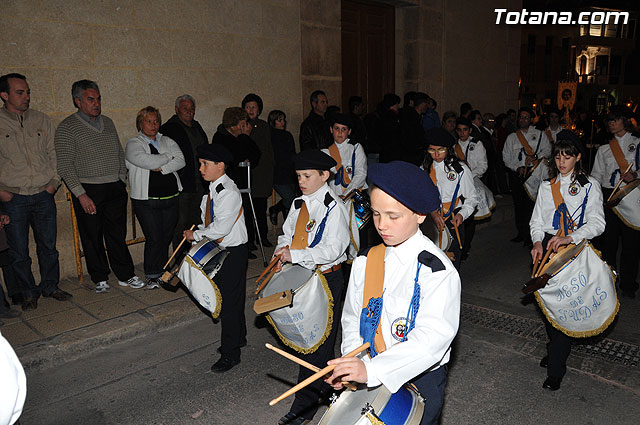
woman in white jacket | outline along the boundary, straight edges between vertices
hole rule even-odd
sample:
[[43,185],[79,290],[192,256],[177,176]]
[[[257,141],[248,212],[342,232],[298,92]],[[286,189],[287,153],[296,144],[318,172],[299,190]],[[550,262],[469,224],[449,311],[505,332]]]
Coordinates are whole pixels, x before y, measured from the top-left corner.
[[178,196],[182,187],[177,171],[185,166],[184,156],[176,142],[158,132],[161,122],[160,112],[155,107],[147,106],[139,111],[136,118],[136,126],[139,132],[137,136],[127,141],[125,152],[126,166],[129,173],[130,194],[135,213],[141,226],[146,239],[144,254],[144,268],[148,289],[158,288],[164,265],[168,257],[168,249],[178,218]]

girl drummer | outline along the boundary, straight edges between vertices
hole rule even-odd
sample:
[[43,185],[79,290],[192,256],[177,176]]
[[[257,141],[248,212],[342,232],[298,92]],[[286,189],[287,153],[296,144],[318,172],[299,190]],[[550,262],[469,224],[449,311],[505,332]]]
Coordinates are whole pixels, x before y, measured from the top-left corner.
[[[546,250],[551,249],[555,252],[562,246],[572,243],[577,245],[584,239],[589,240],[601,234],[605,228],[602,191],[598,182],[595,178],[588,176],[582,166],[583,151],[581,143],[575,134],[566,129],[557,134],[557,141],[552,148],[552,156],[554,160],[550,168],[550,179],[541,183],[530,223],[530,232],[533,243],[531,254],[534,264],[538,264]],[[548,335],[547,354],[540,362],[540,367],[547,367],[547,377],[542,387],[553,391],[558,390],[566,370],[566,361],[571,351],[571,338],[553,327],[549,322],[545,321],[546,330]]]
[[439,230],[443,229],[446,224],[454,238],[451,247],[454,257],[454,266],[459,269],[462,259],[462,244],[464,240],[464,229],[462,225],[465,220],[471,218],[478,203],[472,173],[468,166],[458,159],[454,150],[455,140],[447,131],[440,128],[429,130],[425,135],[428,145],[424,168],[428,173],[439,192],[442,205],[438,211],[430,214]]

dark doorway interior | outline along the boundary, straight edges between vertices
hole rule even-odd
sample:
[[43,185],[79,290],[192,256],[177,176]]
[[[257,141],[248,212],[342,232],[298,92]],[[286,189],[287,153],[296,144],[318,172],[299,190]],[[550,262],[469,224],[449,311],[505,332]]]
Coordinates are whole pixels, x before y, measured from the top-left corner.
[[348,111],[348,98],[353,95],[362,96],[368,112],[372,112],[385,93],[394,92],[395,78],[395,51],[394,47],[395,25],[395,11],[393,6],[373,2],[342,0],[342,23],[342,108],[344,112]]

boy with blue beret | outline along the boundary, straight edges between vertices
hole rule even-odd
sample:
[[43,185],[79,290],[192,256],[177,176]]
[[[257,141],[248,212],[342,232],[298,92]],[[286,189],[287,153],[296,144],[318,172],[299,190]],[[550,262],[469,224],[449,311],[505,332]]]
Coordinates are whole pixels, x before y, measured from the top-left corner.
[[373,218],[375,227],[384,242],[372,248],[354,261],[342,317],[342,355],[350,352],[365,342],[370,342],[369,354],[358,357],[333,359],[327,363],[337,365],[327,382],[337,389],[342,388],[342,380],[363,383],[370,387],[384,386],[393,393],[408,383],[414,384],[425,399],[425,409],[421,424],[437,424],[443,402],[451,345],[459,326],[461,284],[458,273],[449,259],[419,228],[426,216],[441,206],[438,191],[427,174],[415,165],[399,161],[372,164],[368,171]]

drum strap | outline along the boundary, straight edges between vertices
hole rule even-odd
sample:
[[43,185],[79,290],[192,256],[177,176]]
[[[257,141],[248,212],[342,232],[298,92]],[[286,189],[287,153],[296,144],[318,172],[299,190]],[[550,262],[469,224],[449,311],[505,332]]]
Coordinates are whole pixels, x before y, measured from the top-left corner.
[[[205,219],[204,224],[207,228],[211,223],[213,218],[215,217],[213,212],[214,208],[213,202],[211,198],[210,193],[207,197],[207,203],[208,207],[205,212]],[[241,216],[243,212],[243,208],[242,205],[234,222],[234,225]],[[224,236],[216,240],[217,243],[223,242]]]
[[[521,130],[517,130],[516,133],[518,139],[523,147],[526,154],[530,156],[534,156],[539,148],[540,143],[539,139],[538,142],[535,153],[529,144],[525,136],[522,132]],[[521,149],[518,156],[518,160],[521,161],[522,159],[522,151]]]
[[[340,185],[346,188],[351,181],[349,174],[345,169],[342,163],[342,159],[337,146],[334,142],[328,149],[331,157],[337,162],[336,168],[335,185]],[[354,157],[355,155],[355,148],[354,150]],[[352,168],[353,170],[353,163]]]
[[573,216],[568,210],[560,191],[561,181],[556,177],[551,180],[551,189],[554,202],[556,209],[554,213],[553,224],[554,229],[561,229],[561,236],[566,236],[571,233],[576,229],[582,226],[590,188],[586,189],[586,193],[581,205],[576,211],[581,210],[580,215],[579,222],[575,223]]
[[369,350],[371,357],[375,357],[379,353],[385,351],[386,347],[381,329],[380,320],[382,311],[384,278],[384,260],[386,249],[385,244],[380,244],[371,248],[368,253],[365,274],[363,300],[363,307],[360,319],[360,332],[364,342],[369,342],[371,346]]
[[553,143],[553,137],[552,133],[550,129],[546,129],[545,132],[545,133],[547,137],[549,142],[552,143]]
[[[459,201],[458,194],[459,189],[462,175],[463,171],[459,176],[453,196],[451,202],[444,202],[441,207],[440,212],[441,216],[446,219],[450,217],[455,209]],[[429,174],[431,179],[436,187],[437,189],[437,178],[435,168],[432,163],[431,169]],[[445,209],[448,212],[443,213]]]
[[309,221],[309,213],[305,202],[303,200],[300,209],[299,214],[296,223],[293,237],[292,238],[290,249],[304,249],[308,247],[308,233],[306,229],[307,225]]
[[[621,170],[626,170],[628,166],[628,163],[616,138],[617,137],[613,137],[609,143],[610,148],[618,167],[612,174],[610,178],[610,184],[615,187],[615,180],[617,175],[621,174]],[[638,171],[638,158],[636,158],[636,162],[635,167]],[[636,157],[638,156],[638,152],[636,152]]]
[[466,159],[466,157],[459,143],[456,143],[455,148],[455,150],[456,154],[461,161],[465,161]]

